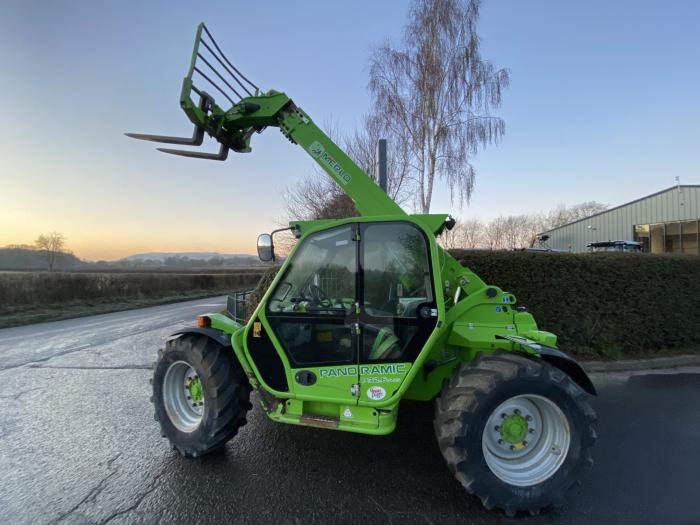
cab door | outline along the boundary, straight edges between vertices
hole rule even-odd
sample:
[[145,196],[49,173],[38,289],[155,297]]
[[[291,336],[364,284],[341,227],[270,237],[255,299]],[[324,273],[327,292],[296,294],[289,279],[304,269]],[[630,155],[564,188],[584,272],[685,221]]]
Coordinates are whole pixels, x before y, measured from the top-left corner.
[[306,237],[296,251],[268,301],[265,312],[266,319],[289,364],[289,389],[300,399],[319,399],[346,404],[357,404],[359,330],[357,326],[358,251],[357,226],[352,224],[317,232]]
[[360,304],[360,401],[380,401],[390,396],[397,390],[437,324],[437,309],[433,284],[429,245],[422,230],[410,222],[363,223],[360,228],[361,243],[360,250],[359,288]]

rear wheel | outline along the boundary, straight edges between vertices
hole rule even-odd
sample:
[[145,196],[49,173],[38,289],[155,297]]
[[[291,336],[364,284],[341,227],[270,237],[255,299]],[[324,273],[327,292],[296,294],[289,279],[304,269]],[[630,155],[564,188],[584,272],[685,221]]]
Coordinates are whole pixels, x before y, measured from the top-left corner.
[[220,448],[235,435],[246,422],[246,415],[251,406],[249,399],[251,388],[230,347],[225,347],[206,337],[194,335],[186,335],[168,342],[165,349],[159,351],[158,359],[154,365],[152,402],[155,408],[155,419],[160,423],[161,432],[182,455],[188,457],[197,457]]
[[575,483],[584,467],[592,465],[590,450],[595,441],[595,432],[592,426],[596,414],[587,402],[585,392],[561,371],[545,363],[512,353],[499,353],[491,355],[481,355],[468,365],[462,365],[446,386],[437,402],[435,428],[439,447],[449,467],[467,491],[479,497],[486,508],[500,507],[511,517],[521,510],[536,514],[544,507],[561,505],[566,492]]

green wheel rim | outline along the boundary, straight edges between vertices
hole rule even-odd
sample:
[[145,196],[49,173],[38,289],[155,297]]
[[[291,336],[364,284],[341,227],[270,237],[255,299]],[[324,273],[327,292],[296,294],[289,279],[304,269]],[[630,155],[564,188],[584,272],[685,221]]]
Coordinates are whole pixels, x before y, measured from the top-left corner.
[[166,412],[173,425],[180,431],[189,433],[194,431],[199,427],[204,413],[205,401],[201,380],[193,367],[184,361],[178,361],[171,364],[166,371],[163,384],[163,399]]
[[485,460],[490,470],[501,480],[511,485],[525,487],[539,484],[553,476],[559,470],[567,455],[571,440],[571,433],[568,421],[561,409],[552,401],[542,396],[526,394],[513,397],[500,404],[490,415],[482,435],[482,448]]

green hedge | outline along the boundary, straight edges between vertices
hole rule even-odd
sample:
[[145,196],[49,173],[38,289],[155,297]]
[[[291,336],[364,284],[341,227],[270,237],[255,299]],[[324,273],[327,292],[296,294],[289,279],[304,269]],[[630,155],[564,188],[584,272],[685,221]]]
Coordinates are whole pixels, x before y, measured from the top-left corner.
[[[589,254],[558,254],[518,252],[455,251],[451,252],[462,264],[470,268],[484,280],[516,295],[519,306],[526,306],[535,317],[540,328],[557,333],[561,350],[583,357],[608,358],[638,357],[646,354],[653,355],[667,351],[700,351],[700,257],[694,256],[601,253]],[[269,270],[261,279],[251,302],[257,304],[274,277],[275,268]]]
[[536,319],[541,329],[557,333],[561,350],[583,356],[618,358],[627,355],[653,354],[666,350],[697,351],[700,347],[700,257],[684,256],[608,253],[582,254],[558,254],[519,252],[483,252],[458,250],[451,252],[463,265],[467,266],[488,283],[514,293],[520,306],[526,306]]

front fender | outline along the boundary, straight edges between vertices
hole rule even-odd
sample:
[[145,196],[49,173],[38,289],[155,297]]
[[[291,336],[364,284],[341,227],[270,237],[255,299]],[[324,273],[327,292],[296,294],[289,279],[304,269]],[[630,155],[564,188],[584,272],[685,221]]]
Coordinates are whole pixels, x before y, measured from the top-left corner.
[[565,353],[553,347],[548,346],[522,336],[496,335],[497,339],[507,340],[519,346],[524,350],[523,354],[528,357],[533,358],[538,357],[565,373],[585,391],[592,395],[597,396],[596,390],[591,380],[579,363]]
[[597,396],[597,392],[594,385],[585,371],[578,362],[563,352],[557,349],[540,345],[538,353],[541,358],[549,364],[559,369],[565,373],[585,391],[592,395]]
[[232,347],[231,339],[231,335],[213,328],[190,327],[190,328],[183,329],[175,332],[168,338],[168,341],[176,339],[184,335],[193,334],[203,335],[219,343],[224,347]]

